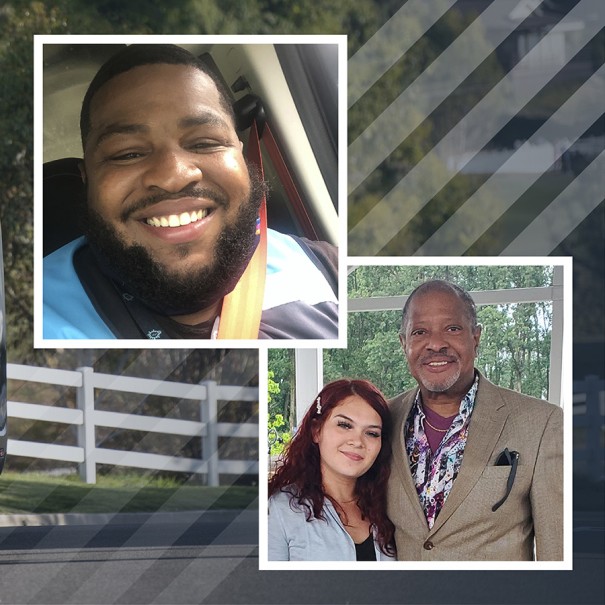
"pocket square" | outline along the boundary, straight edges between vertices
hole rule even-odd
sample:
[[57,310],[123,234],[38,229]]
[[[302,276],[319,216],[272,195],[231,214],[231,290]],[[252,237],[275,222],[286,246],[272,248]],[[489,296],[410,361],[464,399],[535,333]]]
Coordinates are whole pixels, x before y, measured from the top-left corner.
[[510,451],[506,448],[500,455],[496,461],[494,466],[512,466],[514,460],[518,460],[520,454],[516,451]]
[[505,502],[511,492],[515,477],[519,458],[519,452],[515,451],[510,451],[506,448],[498,458],[495,465],[498,466],[511,466],[507,482],[506,491],[502,499],[495,504],[491,510],[495,512]]

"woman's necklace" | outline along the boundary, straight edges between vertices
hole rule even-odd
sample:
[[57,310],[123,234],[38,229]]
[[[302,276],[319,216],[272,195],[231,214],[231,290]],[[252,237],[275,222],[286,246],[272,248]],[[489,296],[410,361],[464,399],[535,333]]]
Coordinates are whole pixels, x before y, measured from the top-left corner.
[[[341,521],[345,527],[355,528],[358,527],[362,527],[367,524],[367,522],[357,505],[358,497],[344,501],[339,501],[334,498],[331,498],[335,504],[336,511]],[[353,508],[348,505],[354,504]]]
[[343,501],[338,500],[335,498],[333,498],[335,502],[339,504],[339,505],[348,504],[355,502],[358,500],[358,497],[354,497],[354,498],[349,500]]

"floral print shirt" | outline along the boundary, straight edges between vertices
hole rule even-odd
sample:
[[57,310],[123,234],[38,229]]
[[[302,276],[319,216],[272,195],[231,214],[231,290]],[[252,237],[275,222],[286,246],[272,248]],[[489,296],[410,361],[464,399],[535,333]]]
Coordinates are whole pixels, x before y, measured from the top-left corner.
[[431,529],[452,487],[461,465],[468,432],[468,428],[475,401],[479,378],[477,373],[473,384],[461,402],[459,412],[453,421],[439,446],[433,455],[424,430],[425,415],[422,408],[420,390],[418,390],[412,409],[404,428],[404,437],[412,475],[420,501],[426,517],[429,529]]

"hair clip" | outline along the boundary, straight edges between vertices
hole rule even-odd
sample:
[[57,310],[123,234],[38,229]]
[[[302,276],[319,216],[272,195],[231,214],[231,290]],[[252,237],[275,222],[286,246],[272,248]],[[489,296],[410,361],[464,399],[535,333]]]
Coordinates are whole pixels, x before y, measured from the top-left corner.
[[316,410],[318,415],[320,415],[322,410],[321,402],[321,398],[319,397],[317,397],[316,402]]

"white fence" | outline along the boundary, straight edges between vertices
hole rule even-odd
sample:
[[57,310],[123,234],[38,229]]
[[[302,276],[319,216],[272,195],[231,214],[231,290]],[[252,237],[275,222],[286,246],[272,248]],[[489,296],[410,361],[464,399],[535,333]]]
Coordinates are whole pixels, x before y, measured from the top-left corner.
[[[258,388],[220,385],[213,381],[191,384],[97,373],[89,366],[70,371],[12,364],[8,364],[8,379],[49,384],[76,388],[77,409],[57,406],[8,401],[8,417],[77,425],[77,445],[73,446],[9,439],[7,447],[8,456],[22,456],[78,463],[81,478],[88,483],[96,483],[96,463],[150,469],[205,474],[209,485],[219,485],[219,474],[258,474],[258,460],[220,460],[218,442],[219,437],[258,439],[258,424],[217,423],[218,400],[258,402]],[[96,446],[96,427],[106,427],[185,436],[202,438],[202,459],[101,448]],[[200,401],[200,420],[196,421],[95,410],[95,389],[101,389]]]

